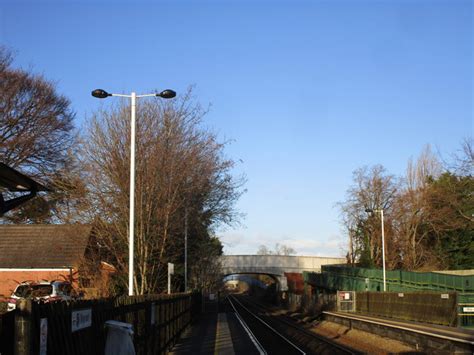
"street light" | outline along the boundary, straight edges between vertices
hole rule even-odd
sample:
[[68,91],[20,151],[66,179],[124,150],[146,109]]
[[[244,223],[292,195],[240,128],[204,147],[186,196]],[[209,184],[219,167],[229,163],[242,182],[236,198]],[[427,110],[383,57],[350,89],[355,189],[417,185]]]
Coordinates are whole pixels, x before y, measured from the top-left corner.
[[130,205],[129,228],[129,283],[128,287],[129,291],[129,296],[133,296],[134,253],[134,211],[135,177],[135,134],[136,98],[147,97],[160,97],[165,99],[169,99],[175,97],[177,93],[172,90],[165,90],[159,93],[138,95],[133,91],[130,95],[118,94],[112,94],[102,89],[96,89],[91,92],[92,96],[102,99],[112,96],[131,98],[131,137],[130,160]]
[[377,212],[381,214],[381,219],[382,239],[382,249],[383,269],[383,287],[384,293],[386,290],[386,271],[385,260],[384,231],[384,218],[383,209],[371,209],[367,208],[364,212],[370,213]]
[[[185,238],[184,242],[185,244],[184,267],[185,285],[184,289],[186,293],[188,289],[188,285],[187,264],[188,252],[187,248],[188,240],[188,207],[186,204],[185,209],[185,227],[184,234]],[[186,203],[187,205],[187,200]]]
[[[188,254],[188,217],[189,207],[188,209],[189,201],[189,196],[186,197],[185,206],[185,210],[184,231],[184,269],[185,286],[184,288],[186,293],[188,290],[188,268],[187,264]],[[191,181],[192,181],[190,177],[186,177],[186,191],[191,183]]]

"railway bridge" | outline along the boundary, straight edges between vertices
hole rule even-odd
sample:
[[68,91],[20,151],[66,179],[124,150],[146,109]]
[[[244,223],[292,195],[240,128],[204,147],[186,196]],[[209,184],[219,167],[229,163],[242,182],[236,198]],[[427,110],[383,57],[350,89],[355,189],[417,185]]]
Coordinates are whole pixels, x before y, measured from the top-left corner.
[[234,274],[265,274],[270,275],[275,278],[280,286],[283,292],[286,288],[286,280],[285,273],[302,273],[303,271],[316,272],[321,272],[321,266],[331,264],[341,264],[346,262],[346,258],[311,256],[293,256],[271,255],[226,255],[221,257],[222,269],[223,276]]

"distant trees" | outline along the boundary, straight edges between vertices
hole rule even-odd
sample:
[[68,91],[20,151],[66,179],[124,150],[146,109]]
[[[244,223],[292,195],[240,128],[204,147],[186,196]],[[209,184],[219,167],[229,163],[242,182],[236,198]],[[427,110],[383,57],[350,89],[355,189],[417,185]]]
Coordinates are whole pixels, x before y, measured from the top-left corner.
[[67,214],[64,208],[72,196],[76,197],[82,185],[79,181],[73,179],[71,173],[74,162],[75,137],[73,123],[74,115],[68,99],[56,92],[55,85],[42,77],[23,70],[12,67],[13,55],[5,48],[0,46],[0,160],[11,167],[19,170],[50,187],[54,191],[45,195],[41,195],[27,203],[22,207],[9,213],[6,217],[17,223],[62,221]]
[[297,253],[295,249],[289,246],[282,244],[276,243],[273,250],[264,245],[260,245],[257,251],[257,255],[287,255],[285,256],[292,255],[296,255]]
[[191,253],[192,258],[188,261],[190,277],[188,281],[188,285],[189,289],[200,289],[209,292],[218,289],[218,288],[222,282],[221,265],[220,257],[223,253],[223,248],[222,244],[218,238],[214,236],[211,236],[207,238],[193,238],[192,242],[193,246]]
[[440,159],[434,155],[427,146],[415,163],[409,160],[406,176],[402,178],[387,174],[382,166],[358,169],[354,174],[354,185],[348,190],[346,200],[339,204],[344,226],[349,236],[349,259],[365,266],[381,265],[381,235],[379,214],[366,214],[365,209],[384,209],[386,262],[388,268],[402,268],[410,270],[437,269],[449,268],[453,269],[474,268],[474,233],[473,224],[474,202],[472,197],[474,190],[472,140],[467,140],[463,143],[462,154],[455,157],[454,164],[449,168],[440,163]]
[[[135,293],[140,294],[160,291],[166,283],[166,263],[171,262],[183,263],[184,249],[184,216],[187,209],[189,225],[189,252],[190,279],[196,288],[199,283],[208,284],[209,280],[203,275],[202,267],[210,267],[213,259],[223,251],[218,239],[212,237],[212,228],[219,223],[231,223],[237,218],[233,205],[240,194],[241,181],[233,178],[230,173],[234,162],[222,156],[225,144],[218,142],[214,134],[201,128],[203,110],[191,100],[191,92],[178,99],[164,103],[158,100],[140,101],[137,107],[137,138],[135,222]],[[90,121],[84,152],[84,160],[87,171],[90,192],[91,210],[95,216],[96,232],[105,257],[118,268],[121,286],[126,287],[128,271],[129,171],[130,121],[128,104],[123,103],[106,110],[98,111]],[[197,262],[205,263],[198,268]]]

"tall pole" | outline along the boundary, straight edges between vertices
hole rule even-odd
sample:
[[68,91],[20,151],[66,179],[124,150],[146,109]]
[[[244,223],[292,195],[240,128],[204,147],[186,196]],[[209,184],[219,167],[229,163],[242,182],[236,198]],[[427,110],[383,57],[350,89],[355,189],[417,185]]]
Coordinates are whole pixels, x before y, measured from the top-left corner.
[[128,284],[129,292],[129,296],[133,296],[134,292],[133,282],[134,278],[134,211],[135,189],[135,143],[136,99],[136,93],[132,91],[131,96],[131,133],[130,156],[130,194],[129,237],[129,286]]
[[176,92],[168,89],[163,91],[160,93],[137,95],[134,91],[129,95],[108,93],[108,92],[102,89],[96,89],[91,92],[92,96],[100,99],[104,99],[111,96],[131,98],[131,131],[130,154],[130,197],[129,220],[129,281],[128,285],[129,293],[128,291],[129,296],[133,296],[134,292],[134,213],[135,191],[135,141],[136,119],[136,99],[144,97],[160,97],[166,99],[170,99],[176,96]]
[[174,264],[172,263],[168,263],[168,294],[171,294],[171,275],[174,274]]
[[171,277],[169,265],[168,263],[168,282],[167,291],[168,295],[171,294]]
[[382,237],[382,249],[383,269],[383,287],[385,293],[386,291],[386,270],[385,259],[385,255],[384,228],[384,218],[383,209],[380,210],[381,215],[381,219]]
[[185,244],[184,247],[185,251],[183,252],[185,253],[184,258],[184,267],[185,285],[185,291],[186,293],[188,289],[187,284],[187,251],[188,231],[188,209],[186,205],[185,210],[185,218],[184,243]]

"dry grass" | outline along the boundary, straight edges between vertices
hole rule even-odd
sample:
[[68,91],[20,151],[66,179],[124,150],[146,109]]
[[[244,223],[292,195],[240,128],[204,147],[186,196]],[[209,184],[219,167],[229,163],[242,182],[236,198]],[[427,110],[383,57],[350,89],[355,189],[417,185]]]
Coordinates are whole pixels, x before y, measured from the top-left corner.
[[415,349],[401,342],[355,329],[350,329],[340,324],[326,321],[323,321],[310,330],[316,333],[331,339],[344,345],[346,345],[369,354],[389,354],[409,352],[416,352]]

